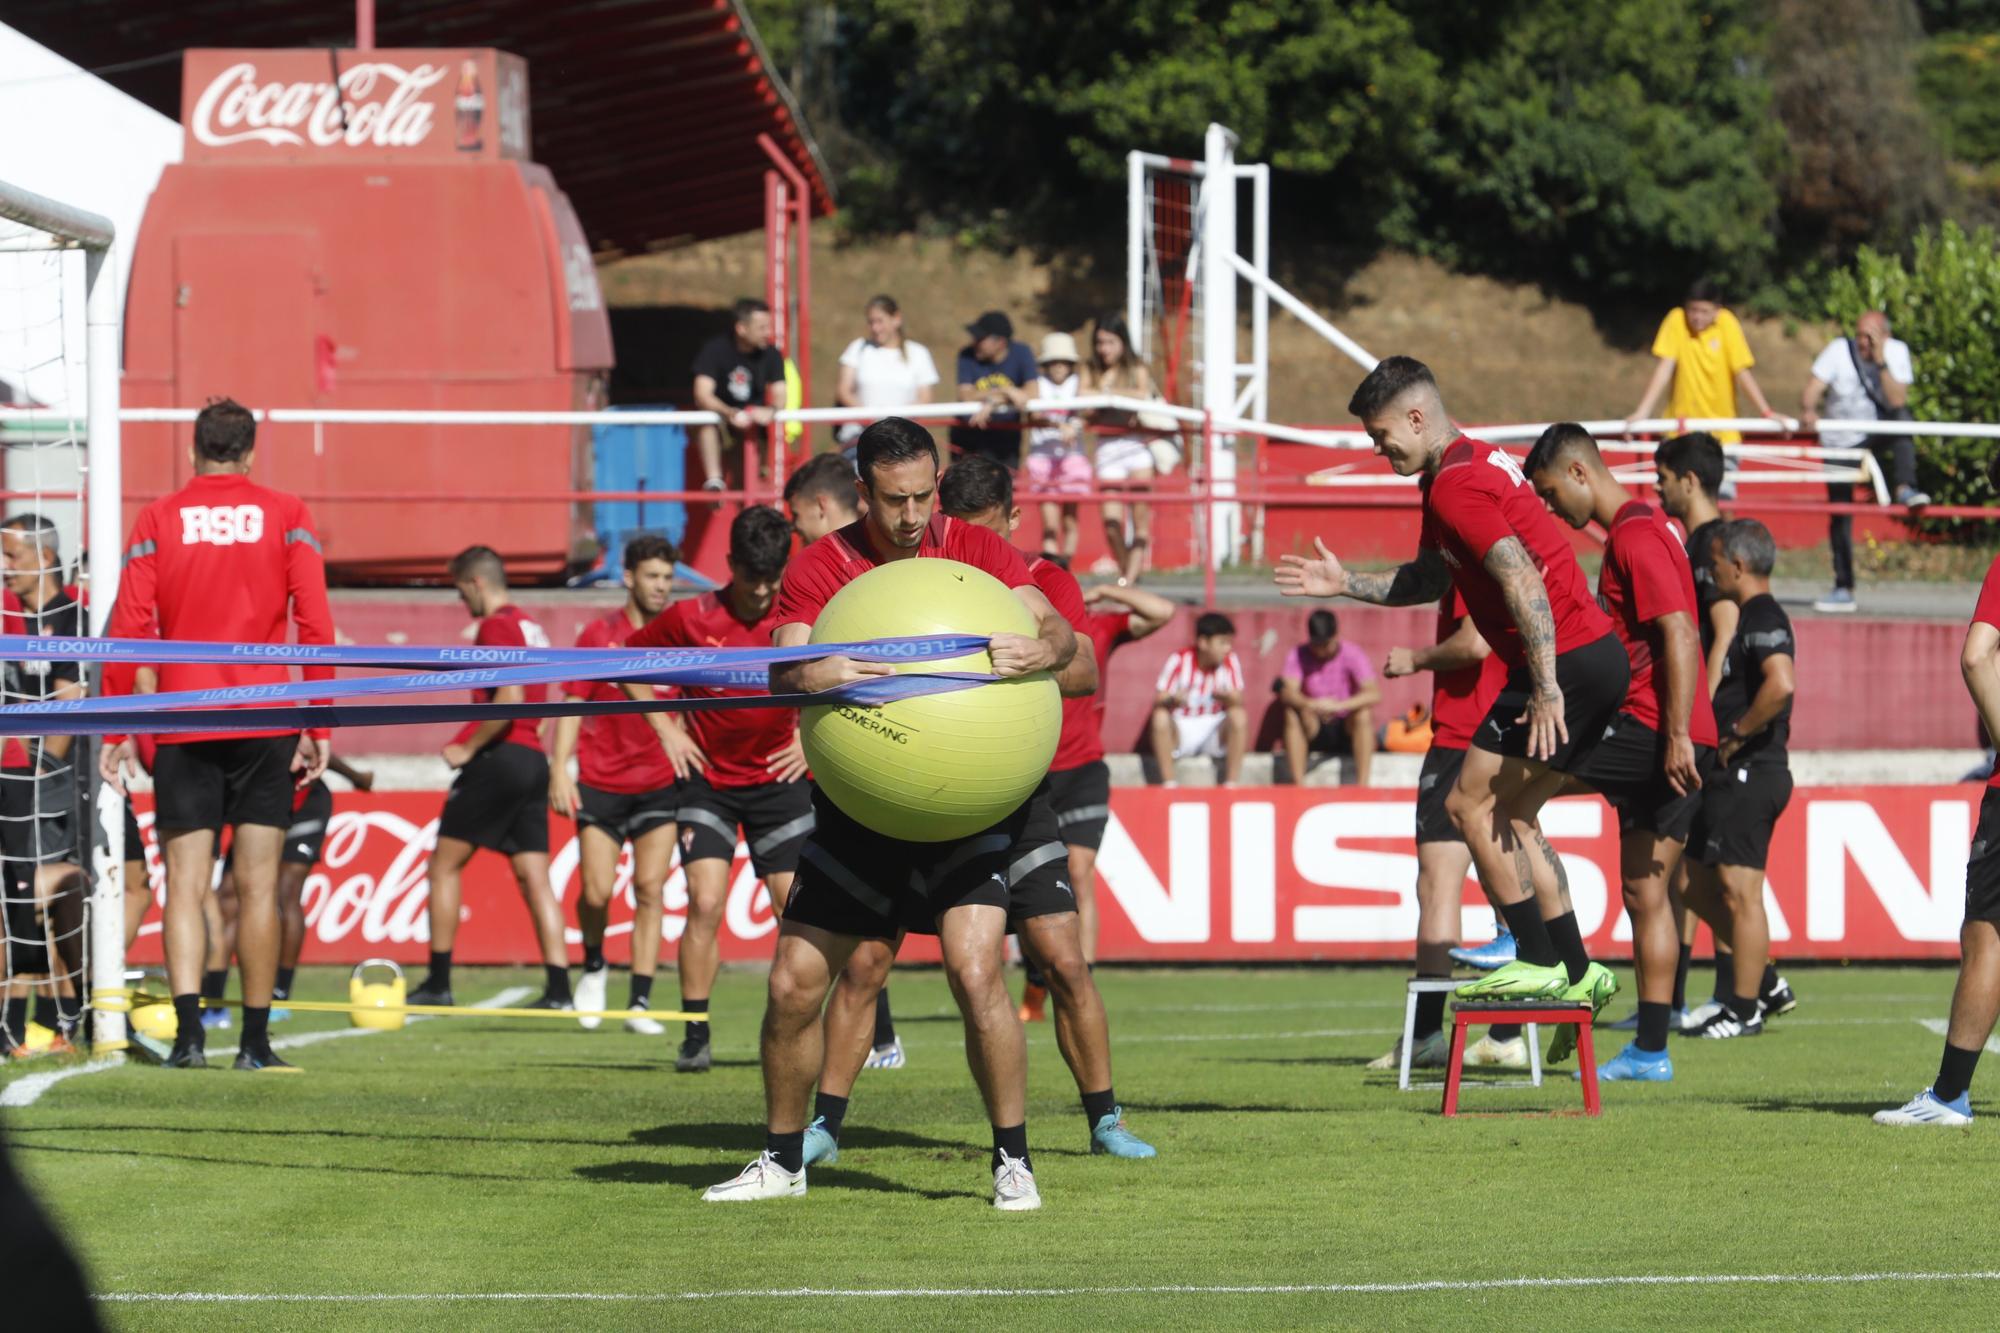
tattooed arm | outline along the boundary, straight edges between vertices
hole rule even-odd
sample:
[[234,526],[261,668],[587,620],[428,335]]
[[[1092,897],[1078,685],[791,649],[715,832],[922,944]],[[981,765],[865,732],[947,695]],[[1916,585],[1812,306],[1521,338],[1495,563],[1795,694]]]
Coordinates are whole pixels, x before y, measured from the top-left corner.
[[1344,596],[1360,601],[1391,606],[1420,604],[1438,600],[1450,587],[1450,574],[1439,551],[1421,547],[1415,560],[1385,572],[1349,572],[1323,543],[1316,539],[1317,560],[1289,554],[1281,558],[1275,577],[1283,595],[1328,598]]
[[1522,719],[1530,722],[1529,759],[1547,759],[1568,741],[1561,690],[1556,679],[1555,627],[1545,584],[1529,553],[1517,537],[1509,536],[1492,545],[1484,560],[1484,568],[1499,586],[1518,631],[1533,684],[1533,695]]

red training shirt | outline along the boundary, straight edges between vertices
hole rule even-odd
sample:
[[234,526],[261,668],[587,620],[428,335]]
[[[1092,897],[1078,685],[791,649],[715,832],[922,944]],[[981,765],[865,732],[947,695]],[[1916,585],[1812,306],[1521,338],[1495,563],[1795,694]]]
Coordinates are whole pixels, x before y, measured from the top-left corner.
[[[813,543],[788,565],[776,608],[773,629],[796,623],[811,625],[826,604],[843,586],[882,563],[869,541],[864,518]],[[989,573],[1011,589],[1030,585],[1034,582],[1020,553],[991,531],[939,513],[935,513],[920,541],[916,557],[954,559]]]
[[[580,781],[598,790],[620,794],[649,793],[673,786],[677,777],[646,717],[638,713],[586,716],[581,719],[577,751]],[[636,633],[623,607],[588,623],[579,631],[576,642],[577,648],[612,649],[627,647]],[[628,697],[617,684],[599,680],[568,682],[562,687],[565,694],[588,702],[623,701]],[[655,698],[673,698],[673,688],[653,686]]]
[[[1661,636],[1653,622],[1673,612],[1683,612],[1699,636],[1698,608],[1692,572],[1682,535],[1666,516],[1645,502],[1634,500],[1619,509],[1609,529],[1598,584],[1598,598],[1626,650],[1631,666],[1631,679],[1622,709],[1656,732],[1663,732],[1668,672],[1664,657],[1655,650]],[[1698,647],[1689,730],[1690,738],[1696,745],[1717,746],[1718,730]]]
[[[1105,656],[1096,659],[1100,675],[1098,686],[1089,696],[1063,696],[1061,728],[1051,771],[1062,771],[1095,761],[1104,754],[1097,720],[1105,687]],[[1069,623],[1079,639],[1093,637],[1079,581],[1066,569],[1038,555],[1030,559],[1028,566],[1031,577],[1056,610]]]
[[[1479,724],[1484,720],[1506,680],[1508,665],[1496,654],[1490,653],[1479,662],[1450,671],[1434,673],[1432,705],[1432,748],[1469,749]],[[1435,642],[1443,642],[1454,634],[1467,612],[1462,598],[1454,587],[1440,602]]]
[[[1132,613],[1128,610],[1087,613],[1083,632],[1089,636],[1096,654],[1100,675],[1099,689],[1087,698],[1065,701],[1064,729],[1052,771],[1061,771],[1101,759],[1105,752],[1102,736],[1107,709],[1106,685],[1109,659],[1116,647],[1131,640],[1130,628]],[[1081,704],[1087,720],[1088,738],[1080,752],[1088,756],[1071,760],[1064,758],[1069,752],[1069,705],[1073,702]]]
[[1527,665],[1527,658],[1500,585],[1485,571],[1483,560],[1497,543],[1510,536],[1518,539],[1537,568],[1546,587],[1559,654],[1596,641],[1613,630],[1609,619],[1594,601],[1566,537],[1521,472],[1518,462],[1506,451],[1488,443],[1462,437],[1446,448],[1439,472],[1423,483],[1424,502],[1420,546],[1440,551],[1473,620],[1495,654],[1515,669]]
[[[124,551],[124,569],[110,628],[111,637],[264,644],[287,643],[288,617],[299,644],[332,644],[334,629],[327,593],[322,547],[305,504],[295,496],[258,485],[239,473],[197,475],[184,488],[149,504],[134,523]],[[239,664],[170,664],[159,667],[158,690],[167,692],[280,683],[291,678],[287,666],[247,660]],[[161,735],[159,745],[288,734],[281,729]],[[331,679],[331,666],[303,666],[305,680]]]
[[[2000,628],[2000,558],[1996,558],[1988,571],[1982,584],[1971,623],[1984,624]],[[1988,787],[2000,787],[2000,768],[1989,780]]]
[[[775,780],[769,770],[772,755],[790,743],[798,727],[796,709],[743,708],[686,713],[682,718],[709,763],[702,773],[709,784],[718,788],[740,788],[772,784]],[[628,639],[628,646],[639,648],[769,648],[779,622],[775,605],[754,623],[737,617],[728,600],[729,587],[674,603]],[[682,691],[689,698],[747,698],[766,693],[757,689],[725,689],[689,686]],[[657,754],[660,748],[648,730],[648,739]]]
[[[529,647],[545,648],[551,645],[545,631],[517,605],[510,603],[480,619],[474,641],[478,646]],[[505,743],[519,744],[538,751],[543,748],[539,733],[540,719],[522,717],[514,719],[487,747]],[[540,703],[547,700],[547,685],[523,686],[524,703]],[[484,723],[468,721],[453,738],[453,744],[466,744]],[[479,688],[472,691],[475,703],[490,703],[497,692],[491,688]]]

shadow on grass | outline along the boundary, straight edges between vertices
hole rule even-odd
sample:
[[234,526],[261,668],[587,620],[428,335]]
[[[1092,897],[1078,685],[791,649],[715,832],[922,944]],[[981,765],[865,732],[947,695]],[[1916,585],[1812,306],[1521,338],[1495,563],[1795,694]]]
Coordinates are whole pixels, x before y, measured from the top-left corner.
[[[310,1137],[396,1142],[433,1142],[459,1146],[476,1143],[502,1147],[510,1145],[600,1148],[616,1145],[606,1140],[533,1136],[420,1133],[399,1133],[381,1130],[359,1130],[303,1127],[269,1128],[206,1125],[205,1132],[221,1138],[242,1137],[274,1137],[292,1139]],[[8,1133],[16,1142],[33,1143],[28,1137],[36,1134],[56,1136],[89,1133],[135,1134],[169,1134],[177,1132],[157,1124],[102,1124],[34,1126],[9,1124]]]
[[[701,1148],[755,1153],[763,1147],[761,1127],[749,1122],[696,1122],[664,1125],[631,1131],[631,1142],[644,1146]],[[957,1151],[973,1151],[972,1146],[891,1129],[883,1129],[861,1124],[851,1124],[843,1128],[840,1147],[844,1150],[882,1148]],[[978,1154],[984,1156],[987,1150],[979,1147]]]
[[235,1158],[188,1152],[168,1152],[121,1145],[102,1148],[72,1147],[17,1141],[13,1146],[18,1151],[63,1153],[72,1155],[146,1159],[196,1164],[323,1173],[331,1172],[399,1177],[476,1181],[531,1182],[545,1177],[505,1173],[362,1165],[345,1161],[288,1162]]
[[[555,1070],[568,1070],[652,1073],[674,1073],[674,1054],[670,1050],[656,1063],[619,1063],[576,1061],[519,1061],[519,1067]],[[738,1059],[734,1060],[714,1059],[712,1067],[716,1069],[757,1069],[760,1061],[753,1059]]]
[[1221,1062],[1235,1064],[1256,1064],[1282,1066],[1314,1066],[1360,1068],[1369,1064],[1372,1057],[1360,1056],[1321,1056],[1317,1057],[1233,1057]]
[[1313,1114],[1322,1113],[1325,1108],[1290,1105],[1266,1104],[1230,1104],[1211,1102],[1126,1102],[1123,1107],[1129,1111],[1145,1111],[1187,1114],[1233,1114],[1250,1113]]
[[1739,1102],[1741,1109],[1762,1113],[1783,1113],[1802,1112],[1827,1113],[1848,1116],[1867,1116],[1891,1106],[1891,1098],[1881,1098],[1865,1101],[1797,1100],[1778,1097]]
[[[619,1161],[575,1168],[574,1174],[582,1179],[604,1183],[682,1186],[692,1190],[704,1189],[728,1178],[726,1167],[710,1163],[693,1164],[646,1161]],[[930,1200],[985,1199],[988,1195],[974,1190],[935,1190],[919,1189],[878,1176],[834,1166],[813,1168],[810,1177],[811,1191],[846,1190],[913,1195]]]

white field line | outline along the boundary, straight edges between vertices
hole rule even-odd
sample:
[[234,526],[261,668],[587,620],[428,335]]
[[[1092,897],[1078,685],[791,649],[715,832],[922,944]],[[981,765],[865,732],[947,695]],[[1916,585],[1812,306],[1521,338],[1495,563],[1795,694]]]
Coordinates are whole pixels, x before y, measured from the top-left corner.
[[1297,1283],[1218,1285],[1125,1285],[1011,1288],[963,1287],[843,1289],[837,1288],[771,1288],[658,1293],[561,1292],[401,1293],[312,1293],[130,1292],[100,1293],[95,1299],[107,1303],[256,1304],[365,1304],[439,1302],[490,1303],[553,1302],[642,1304],[759,1299],[932,1299],[1129,1296],[1382,1295],[1564,1289],[1885,1284],[2000,1281],[2000,1270],[1953,1272],[1876,1272],[1797,1274],[1659,1274],[1359,1283]]
[[[1923,1019],[1918,1021],[1924,1028],[1941,1037],[1948,1036],[1949,1022],[1944,1019]],[[1984,1049],[1991,1053],[2000,1054],[2000,1036],[1989,1036],[1984,1044]]]
[[[21,1107],[33,1105],[49,1090],[65,1080],[120,1067],[127,1061],[121,1053],[70,1068],[29,1075],[15,1080],[0,1088],[0,1107]],[[271,1043],[273,1050],[290,1050],[338,1039],[375,1035],[392,1029],[351,1028],[329,1029],[275,1039]],[[531,987],[511,987],[470,1007],[479,1008],[505,1008],[534,993]],[[218,1059],[235,1054],[238,1047],[225,1047],[209,1052]],[[427,1021],[433,1016],[417,1015],[406,1020],[410,1024]]]

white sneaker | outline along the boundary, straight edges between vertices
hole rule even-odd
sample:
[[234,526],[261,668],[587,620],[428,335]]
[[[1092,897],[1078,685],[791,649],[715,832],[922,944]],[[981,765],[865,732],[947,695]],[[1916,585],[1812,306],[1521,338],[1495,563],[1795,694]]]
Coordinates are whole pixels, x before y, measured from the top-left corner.
[[1969,1094],[1962,1094],[1956,1102],[1950,1103],[1940,1100],[1931,1089],[1927,1088],[1902,1107],[1876,1112],[1872,1118],[1875,1124],[1897,1126],[1934,1125],[1953,1127],[1970,1125],[1974,1119],[1970,1111]]
[[[750,1164],[735,1178],[708,1188],[701,1197],[708,1202],[758,1201],[775,1198],[802,1196],[807,1192],[806,1174],[803,1168],[795,1174],[784,1171],[767,1150]],[[1029,1177],[1029,1191],[1033,1193],[1033,1181]]]
[[864,1064],[864,1069],[892,1069],[904,1067],[906,1058],[899,1036],[886,1045],[873,1047]]
[[1041,1199],[1036,1182],[1026,1162],[1009,1156],[1002,1150],[1000,1164],[994,1171],[994,1207],[1006,1211],[1026,1211],[1040,1209]]
[[[667,1028],[651,1016],[639,1015],[625,1019],[624,1026],[626,1031],[647,1036],[666,1036]],[[627,1006],[633,1008],[645,1008],[644,1003]]]
[[1531,1066],[1525,1036],[1504,1040],[1497,1040],[1488,1033],[1465,1050],[1464,1065],[1513,1069],[1526,1069]]
[[[606,1006],[609,972],[608,967],[601,967],[593,971],[587,970],[583,972],[576,985],[574,996],[575,1008],[579,1011],[602,1011]],[[584,1030],[597,1030],[603,1020],[591,1013],[586,1012],[576,1020]]]
[[1684,1035],[1693,1035],[1724,1009],[1718,1001],[1711,999],[1684,1012],[1678,1031]]

